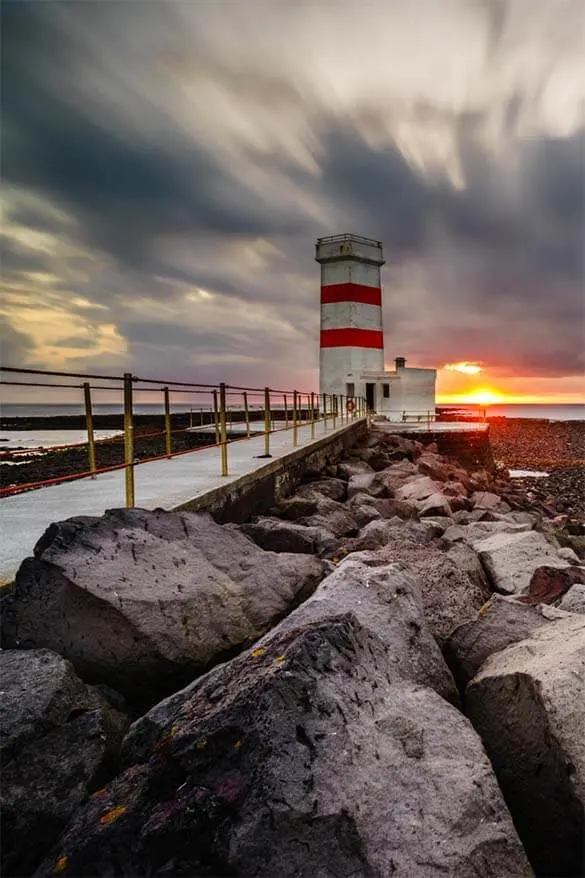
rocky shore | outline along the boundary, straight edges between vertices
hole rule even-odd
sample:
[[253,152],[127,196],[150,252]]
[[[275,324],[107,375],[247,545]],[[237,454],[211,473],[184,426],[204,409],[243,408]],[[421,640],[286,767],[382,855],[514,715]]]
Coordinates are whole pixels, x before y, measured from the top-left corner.
[[[374,429],[366,443],[323,473],[316,473],[273,510],[242,525],[219,524],[206,514],[112,510],[100,518],[74,518],[49,526],[3,601],[3,693],[2,764],[3,876],[276,876],[505,878],[582,875],[585,867],[585,530],[576,504],[562,510],[545,494],[510,478],[506,469],[470,470],[438,454],[436,448]],[[500,460],[511,434],[500,431],[494,442]]]

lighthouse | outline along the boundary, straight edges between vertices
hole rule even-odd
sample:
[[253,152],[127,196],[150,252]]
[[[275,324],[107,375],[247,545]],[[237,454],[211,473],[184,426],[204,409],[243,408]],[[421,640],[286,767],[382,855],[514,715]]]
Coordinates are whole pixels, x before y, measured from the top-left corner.
[[315,257],[321,268],[320,309],[320,393],[347,397],[364,396],[370,410],[394,420],[410,420],[434,415],[436,370],[406,367],[405,357],[395,357],[395,370],[385,370],[381,272],[384,261],[381,242],[354,234],[340,234],[317,239]]
[[384,262],[381,242],[355,235],[344,234],[317,239],[315,259],[321,266],[320,393],[348,395],[345,380],[347,374],[360,374],[365,371],[381,372],[384,368],[384,343],[382,321],[382,295],[380,269]]

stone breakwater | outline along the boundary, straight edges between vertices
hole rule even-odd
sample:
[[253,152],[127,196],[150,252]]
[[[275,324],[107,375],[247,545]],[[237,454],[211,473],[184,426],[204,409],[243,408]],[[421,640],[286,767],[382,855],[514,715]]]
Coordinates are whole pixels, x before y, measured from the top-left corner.
[[21,568],[3,607],[3,697],[2,758],[3,875],[10,876],[324,876],[463,876],[582,875],[585,825],[585,549],[579,523],[526,493],[502,471],[468,470],[418,442],[375,431],[351,456],[309,479],[269,513],[241,525],[217,523],[207,514],[113,510],[100,518],[73,518],[50,526]]

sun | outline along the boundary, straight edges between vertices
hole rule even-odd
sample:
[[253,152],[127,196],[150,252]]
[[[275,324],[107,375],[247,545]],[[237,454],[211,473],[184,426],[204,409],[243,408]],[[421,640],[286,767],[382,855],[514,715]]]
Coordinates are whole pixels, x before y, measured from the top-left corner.
[[461,396],[462,401],[485,406],[495,404],[501,402],[504,398],[502,394],[495,390],[488,388],[478,388],[467,393]]

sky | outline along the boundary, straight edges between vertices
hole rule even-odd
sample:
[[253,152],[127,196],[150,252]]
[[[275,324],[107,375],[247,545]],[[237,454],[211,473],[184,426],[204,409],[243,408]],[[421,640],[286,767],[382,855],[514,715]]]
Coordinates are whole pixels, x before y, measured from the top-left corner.
[[[367,2],[108,0],[75,2],[4,0],[2,12],[2,362],[32,368],[133,374],[157,379],[318,388],[319,266],[313,261],[315,237],[352,231],[382,241],[387,262],[383,270],[386,362],[405,355],[409,365],[439,368],[439,400],[453,401],[488,392],[511,401],[581,402],[585,395],[585,9],[581,0],[429,0]],[[39,390],[10,396],[13,401],[38,399]]]

